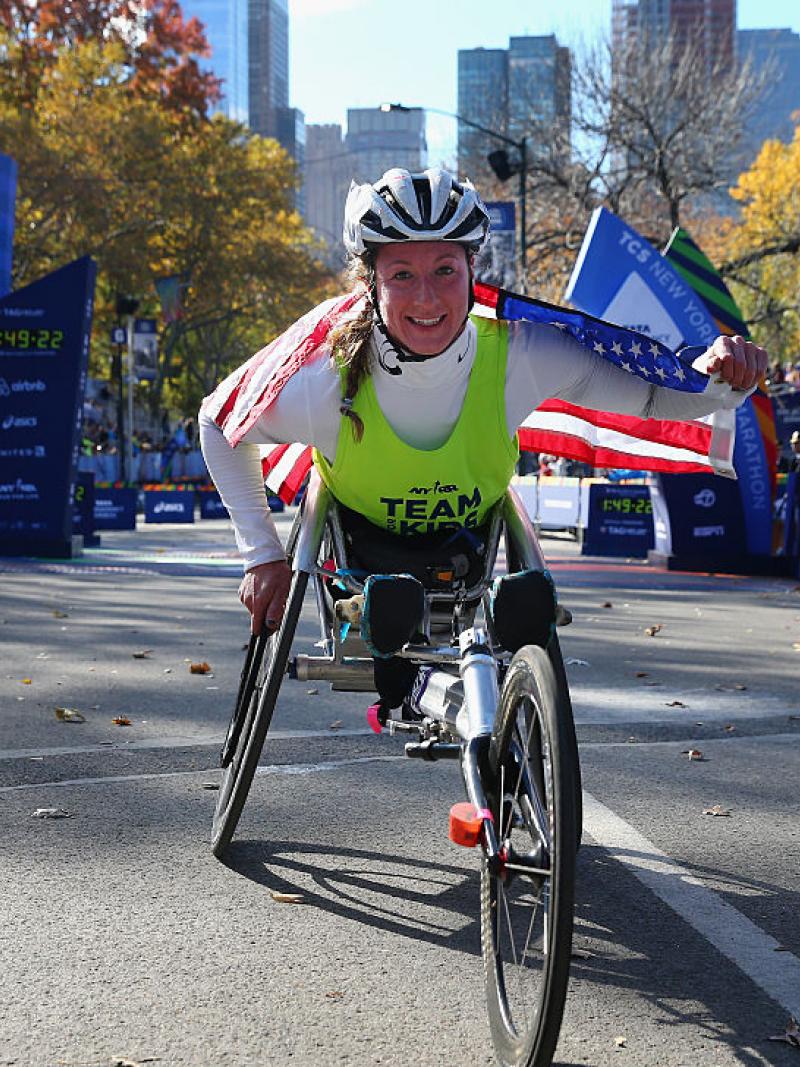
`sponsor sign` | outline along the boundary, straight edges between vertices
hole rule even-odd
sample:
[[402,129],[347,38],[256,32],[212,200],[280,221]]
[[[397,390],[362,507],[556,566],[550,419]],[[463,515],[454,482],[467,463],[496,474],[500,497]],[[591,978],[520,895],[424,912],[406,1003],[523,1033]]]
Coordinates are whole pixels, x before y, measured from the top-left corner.
[[693,556],[711,555],[718,556],[742,556],[748,552],[742,500],[736,482],[706,474],[660,475],[658,487],[652,487],[655,515],[655,547],[657,551],[666,554]]
[[62,556],[71,554],[73,518],[72,498],[75,484],[94,295],[95,263],[86,256],[24,288],[0,298],[0,554],[29,554]]
[[[649,486],[639,485],[624,486],[593,482],[589,487],[588,508],[582,550],[583,554],[633,557],[644,558],[654,546],[653,506]],[[675,478],[686,477],[676,474]]]
[[95,488],[94,508],[93,510],[95,530],[135,530],[136,526],[137,489],[128,487],[120,488]]
[[148,490],[144,492],[145,504],[144,515],[146,523],[194,523],[194,495],[193,491],[169,490]]
[[[586,312],[644,333],[666,344],[674,350],[683,345],[708,345],[720,333],[719,328],[700,297],[662,255],[632,228],[606,209],[598,208],[593,214],[565,296]],[[736,411],[736,441],[733,458],[746,521],[746,545],[730,543],[724,550],[731,553],[769,554],[771,550],[771,489],[761,433],[753,405],[749,400]]]
[[229,518],[228,512],[221,500],[218,492],[207,492],[205,491],[200,493],[199,497],[200,501],[200,515],[201,519],[225,519]]

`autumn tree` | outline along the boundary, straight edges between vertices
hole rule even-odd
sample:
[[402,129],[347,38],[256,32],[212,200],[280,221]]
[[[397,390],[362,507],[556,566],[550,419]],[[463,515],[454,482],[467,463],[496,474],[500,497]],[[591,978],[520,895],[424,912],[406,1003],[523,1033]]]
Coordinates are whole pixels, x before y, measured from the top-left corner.
[[195,410],[199,399],[229,369],[274,336],[318,298],[317,287],[326,280],[309,236],[292,204],[297,180],[294,164],[276,142],[252,136],[246,128],[220,116],[187,123],[184,116],[148,95],[130,94],[126,55],[120,43],[92,40],[62,51],[44,73],[35,101],[28,108],[0,95],[0,150],[13,155],[20,165],[13,283],[19,287],[77,256],[91,254],[99,265],[92,372],[107,378],[111,355],[107,341],[118,293],[134,293],[142,299],[140,314],[160,317],[154,282],[161,277],[179,275],[184,281],[182,317],[161,330],[159,374],[154,385],[141,388],[156,411],[164,397],[185,414]]
[[220,81],[211,74],[200,69],[197,58],[209,55],[210,51],[201,23],[195,18],[185,19],[177,0],[0,0],[3,63],[0,69],[0,91],[7,96],[12,94],[27,106],[32,105],[46,78],[65,49],[87,42],[119,45],[124,66],[126,83],[133,94],[155,97],[168,106],[197,115],[206,115],[208,104],[219,99]]
[[[772,140],[765,142],[758,156],[749,169],[742,173],[731,190],[731,196],[741,208],[737,220],[723,220],[716,227],[716,255],[722,274],[730,285],[756,337],[777,358],[795,358],[800,348],[800,125],[790,144]],[[710,233],[708,245],[715,239]]]

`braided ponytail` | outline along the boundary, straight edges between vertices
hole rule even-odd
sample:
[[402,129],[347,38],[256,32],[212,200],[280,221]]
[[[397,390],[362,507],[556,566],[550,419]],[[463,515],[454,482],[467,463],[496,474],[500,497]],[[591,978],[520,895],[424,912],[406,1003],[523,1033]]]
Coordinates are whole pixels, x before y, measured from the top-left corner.
[[338,366],[346,368],[344,388],[340,409],[341,414],[351,420],[354,439],[359,443],[363,436],[364,428],[362,420],[352,408],[356,396],[363,380],[368,376],[370,353],[369,341],[374,321],[373,303],[375,288],[374,268],[371,262],[354,258],[348,272],[348,277],[353,287],[362,286],[366,288],[369,298],[358,315],[348,319],[332,331],[330,341],[332,354]]

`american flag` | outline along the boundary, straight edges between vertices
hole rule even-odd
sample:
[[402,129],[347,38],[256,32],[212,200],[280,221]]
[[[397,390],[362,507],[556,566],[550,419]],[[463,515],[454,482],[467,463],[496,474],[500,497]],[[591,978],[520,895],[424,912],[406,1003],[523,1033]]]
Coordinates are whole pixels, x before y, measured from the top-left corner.
[[[531,413],[518,432],[521,450],[539,452],[581,461],[598,468],[621,468],[675,473],[696,472],[732,474],[733,418],[731,414],[686,422],[644,419],[589,410],[562,401],[548,400]],[[522,319],[553,325],[625,372],[677,390],[696,393],[704,390],[708,379],[690,366],[701,350],[686,348],[678,356],[652,338],[579,312],[557,307],[480,283],[475,285],[477,313],[508,320]],[[221,383],[204,405],[233,447],[275,399],[283,385],[300,367],[324,354],[326,336],[345,316],[357,313],[364,298],[351,294],[320,304]],[[311,448],[303,443],[260,446],[266,485],[286,502],[292,502],[312,463]]]

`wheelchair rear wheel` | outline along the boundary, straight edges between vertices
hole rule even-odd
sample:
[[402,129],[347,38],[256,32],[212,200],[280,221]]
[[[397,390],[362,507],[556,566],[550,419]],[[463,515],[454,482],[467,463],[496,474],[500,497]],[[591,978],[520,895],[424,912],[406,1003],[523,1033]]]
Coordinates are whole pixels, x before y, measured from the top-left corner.
[[237,703],[223,750],[224,772],[212,825],[212,852],[220,859],[231,841],[248,795],[272,718],[279,691],[287,670],[288,660],[308,581],[308,573],[295,571],[281,626],[272,636],[251,643],[243,672]]
[[514,655],[503,683],[489,755],[489,797],[500,849],[500,862],[493,870],[484,859],[481,883],[481,935],[490,1026],[500,1063],[517,1067],[550,1067],[560,1029],[570,967],[576,855],[575,794],[572,742],[563,691],[547,652],[531,644]]

